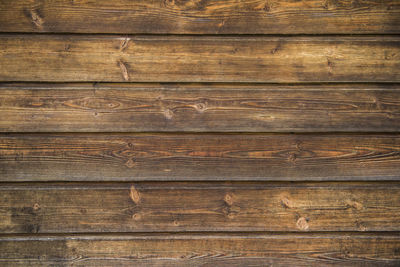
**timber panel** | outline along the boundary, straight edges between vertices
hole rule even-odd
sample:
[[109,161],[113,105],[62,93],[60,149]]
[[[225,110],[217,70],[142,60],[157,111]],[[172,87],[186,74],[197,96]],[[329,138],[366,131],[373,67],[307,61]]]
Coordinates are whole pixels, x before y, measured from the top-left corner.
[[366,235],[354,234],[271,234],[273,235],[247,233],[246,235],[227,235],[223,234],[215,235],[206,234],[198,235],[193,234],[155,235],[148,234],[142,235],[56,236],[14,237],[0,237],[0,248],[2,252],[2,264],[9,265],[35,266],[72,264],[76,266],[129,266],[136,265],[159,266],[220,266],[286,266],[290,265],[307,266],[398,266],[400,262],[399,252],[400,246],[400,237],[395,234],[370,234]]
[[0,231],[10,233],[60,233],[137,232],[214,232],[291,231],[400,231],[400,186],[396,183],[316,183],[312,184],[298,183],[181,183],[154,183],[110,184],[106,183],[98,184],[59,184],[3,185],[0,189],[1,193],[0,200],[1,218]]
[[356,34],[374,33],[380,34],[400,33],[400,3],[395,0],[348,1],[344,0],[332,1],[321,1],[271,0],[267,1],[259,0],[229,1],[207,0],[180,1],[166,0],[137,0],[133,1],[115,0],[80,1],[57,0],[33,1],[15,0],[0,2],[0,31],[5,32],[106,33],[121,33],[132,34],[136,33],[177,34]]
[[3,115],[0,119],[0,131],[5,132],[174,132],[182,131],[191,132],[365,132],[400,132],[400,88],[396,85],[360,85],[356,84],[338,85],[290,85],[182,84],[43,84],[2,84],[0,88],[0,111]]
[[342,37],[338,36],[318,37],[259,37],[183,36],[129,36],[49,35],[0,35],[0,81],[29,81],[80,82],[84,81],[111,82],[265,82],[272,83],[281,82],[285,83],[294,82],[400,82],[400,37],[394,36]]
[[283,180],[288,181],[295,180],[338,180],[342,181],[361,180],[398,180],[400,172],[400,135],[329,135],[307,134],[300,135],[286,134],[267,135],[259,134],[183,134],[51,134],[2,134],[0,138],[0,181],[125,181],[184,180],[188,181],[211,180],[257,180],[272,181]]

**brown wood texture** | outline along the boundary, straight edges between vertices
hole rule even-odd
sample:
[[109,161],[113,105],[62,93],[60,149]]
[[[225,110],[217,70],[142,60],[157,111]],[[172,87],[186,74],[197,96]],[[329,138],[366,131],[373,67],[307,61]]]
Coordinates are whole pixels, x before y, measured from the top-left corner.
[[215,0],[137,0],[133,1],[121,0],[72,1],[68,0],[38,0],[34,1],[15,0],[13,1],[0,1],[0,32],[63,32],[86,33],[163,33],[186,34],[307,34],[396,33],[400,33],[400,3],[395,0],[378,0],[360,1],[338,0],[309,0],[305,1],[287,0],[229,0],[225,1]]
[[355,84],[343,85],[246,85],[226,84],[220,85],[208,84],[76,84],[0,84],[0,132],[161,132],[317,132],[400,132],[400,87],[396,85],[359,85]]
[[400,231],[400,183],[316,183],[312,184],[298,183],[251,183],[247,182],[227,183],[154,183],[116,184],[51,184],[1,185],[0,190],[0,232],[7,233],[86,233],[123,232],[176,232],[199,231],[203,232],[220,231],[236,232],[261,231]]
[[0,266],[330,266],[400,266],[400,0],[47,0],[0,0]]
[[286,82],[400,82],[400,36],[360,36],[346,37],[336,36],[314,37],[248,37],[194,36],[131,36],[127,37],[91,35],[6,35],[0,35],[0,81],[49,81],[62,82],[85,81],[134,82]]
[[396,234],[272,234],[249,234],[243,235],[207,234],[143,235],[63,236],[0,237],[1,263],[6,266],[15,265],[29,266],[58,265],[93,266],[230,266],[400,266],[400,237]]
[[2,134],[0,138],[0,181],[120,181],[163,180],[336,180],[346,181],[353,180],[398,180],[400,173],[400,135],[365,135],[347,134],[343,135],[305,134],[301,135],[285,134],[264,135],[260,134],[135,134]]

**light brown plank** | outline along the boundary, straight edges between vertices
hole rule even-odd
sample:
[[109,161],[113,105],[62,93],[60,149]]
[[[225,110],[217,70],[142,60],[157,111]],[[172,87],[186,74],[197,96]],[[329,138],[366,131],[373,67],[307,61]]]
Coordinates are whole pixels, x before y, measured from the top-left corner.
[[57,233],[142,232],[227,231],[231,232],[260,231],[400,231],[400,183],[317,183],[313,184],[295,183],[173,183],[163,182],[161,183],[109,184],[47,184],[1,185],[0,190],[0,233]]
[[197,85],[173,84],[40,84],[2,84],[0,88],[0,132],[7,132],[167,132],[185,131],[190,132],[323,132],[400,132],[400,87],[396,85],[299,85],[295,86],[267,85],[234,85],[230,84],[220,85],[201,84]]
[[0,81],[53,81],[57,82],[90,81],[128,82],[325,82],[400,82],[400,36],[341,37],[335,36],[313,37],[260,37],[148,36],[132,36],[128,37],[108,36],[60,35],[0,35]]
[[231,235],[218,234],[212,235],[197,235],[193,234],[175,235],[147,235],[66,236],[0,237],[0,243],[1,255],[0,264],[7,265],[37,266],[50,265],[99,266],[232,266],[349,266],[398,266],[400,262],[400,237],[396,234],[370,234],[366,235],[354,234],[315,234],[311,235],[293,234],[282,235],[278,234],[269,235],[261,234]]
[[239,1],[231,0],[195,0],[185,1],[163,0],[137,0],[133,1],[119,0],[109,1],[105,0],[87,1],[51,0],[34,1],[14,0],[14,1],[0,1],[0,32],[64,32],[87,33],[159,33],[190,34],[314,34],[336,33],[340,34],[363,33],[400,33],[400,3],[395,0],[371,0],[367,1],[329,0],[322,1],[314,0],[299,1],[293,0],[243,0]]
[[135,134],[6,134],[0,136],[0,181],[110,181],[123,180],[127,181],[156,180],[333,180],[398,180],[400,172],[400,135],[324,135],[316,134],[292,135],[230,134],[226,135],[212,134]]

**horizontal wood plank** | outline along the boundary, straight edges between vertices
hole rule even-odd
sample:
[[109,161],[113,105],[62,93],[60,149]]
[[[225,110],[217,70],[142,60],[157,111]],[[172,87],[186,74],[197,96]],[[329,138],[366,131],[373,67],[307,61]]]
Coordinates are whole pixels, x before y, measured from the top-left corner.
[[47,184],[1,185],[0,190],[0,233],[53,233],[150,232],[221,231],[352,231],[400,231],[400,183],[317,183],[313,184],[295,183],[247,183],[243,182],[231,183],[182,183],[154,183],[116,184]]
[[7,237],[0,237],[0,263],[6,265],[38,266],[49,265],[102,266],[217,266],[326,266],[398,266],[400,262],[400,237],[396,234],[387,235],[381,234],[371,234],[367,235],[355,234],[315,234],[311,235],[293,234],[282,235],[278,234],[268,235],[261,234],[231,235],[218,234],[214,235],[176,234],[174,235],[134,235],[74,236],[67,237],[59,236]]
[[239,1],[199,0],[182,1],[166,0],[137,0],[133,1],[117,0],[110,1],[106,0],[86,1],[55,0],[34,1],[14,0],[14,1],[0,1],[0,32],[63,32],[86,33],[158,33],[191,34],[314,34],[390,33],[400,33],[400,3],[395,0],[350,1],[346,0],[324,1],[309,0],[305,1],[287,0],[243,0]]
[[231,85],[202,84],[196,85],[166,84],[4,84],[0,86],[0,132],[7,132],[175,132],[179,131],[192,132],[357,132],[400,132],[400,87],[396,85],[299,85],[295,86],[269,85]]
[[340,180],[398,180],[400,176],[400,135],[362,135],[348,134],[344,135],[294,134],[225,134],[113,134],[0,134],[0,181],[112,181],[121,180],[130,181],[153,180]]
[[0,81],[43,81],[66,82],[92,81],[125,82],[302,82],[400,82],[400,36],[341,37],[337,36],[313,37],[275,37],[167,36],[134,36],[126,37],[110,36],[60,35],[0,35]]

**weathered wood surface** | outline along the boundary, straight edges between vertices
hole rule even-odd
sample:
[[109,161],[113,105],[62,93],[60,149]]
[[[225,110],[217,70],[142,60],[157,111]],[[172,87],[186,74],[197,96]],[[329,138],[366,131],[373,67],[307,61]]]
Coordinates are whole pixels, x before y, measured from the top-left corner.
[[400,237],[396,234],[347,234],[243,234],[239,235],[211,234],[198,235],[194,234],[156,235],[108,235],[92,236],[84,235],[62,236],[0,237],[0,264],[7,266],[13,265],[32,266],[55,265],[94,266],[228,266],[400,266]]
[[295,86],[285,85],[234,85],[230,84],[218,85],[203,84],[195,85],[168,84],[30,84],[0,84],[0,132],[150,132],[175,132],[179,131],[194,132],[349,132],[400,132],[400,87],[396,85],[299,85]]
[[312,37],[256,37],[186,36],[139,36],[121,37],[115,36],[55,35],[6,35],[0,35],[0,81],[43,81],[70,82],[77,81],[142,82],[326,82],[330,81],[341,82],[400,82],[400,36],[393,36],[342,37],[338,36]]
[[331,0],[309,0],[305,1],[287,0],[244,0],[240,1],[200,0],[179,1],[169,0],[137,0],[133,1],[121,0],[110,1],[106,0],[86,1],[55,0],[28,1],[24,0],[0,1],[0,32],[63,32],[86,33],[163,33],[186,34],[330,34],[373,33],[400,33],[400,3],[395,0],[371,0],[367,1]]
[[44,184],[4,185],[0,186],[0,233],[51,233],[148,232],[227,231],[231,232],[262,231],[400,231],[400,183],[316,183],[312,184],[296,183],[248,183],[243,182],[231,183],[154,183],[116,184],[70,184]]
[[116,0],[14,0],[0,1],[0,266],[334,266],[400,266],[400,1],[396,0]]
[[298,135],[288,134],[225,134],[111,134],[4,134],[0,136],[0,181],[111,181],[124,180],[129,181],[152,180],[329,180],[400,180],[400,135],[367,135],[345,134],[341,135],[309,134]]

